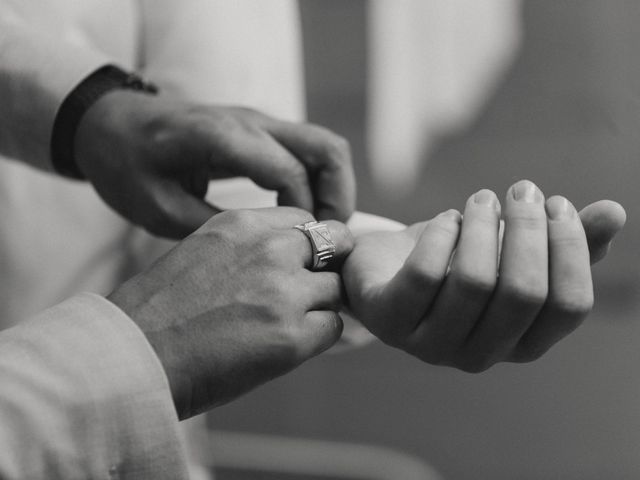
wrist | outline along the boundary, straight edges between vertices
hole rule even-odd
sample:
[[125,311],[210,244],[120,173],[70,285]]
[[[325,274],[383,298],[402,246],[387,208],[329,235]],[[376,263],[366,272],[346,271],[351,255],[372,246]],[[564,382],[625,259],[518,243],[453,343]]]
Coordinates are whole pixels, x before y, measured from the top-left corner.
[[51,161],[54,169],[59,173],[70,178],[83,179],[84,175],[77,162],[75,151],[75,143],[77,131],[82,120],[89,109],[105,95],[115,90],[127,90],[147,94],[157,94],[157,88],[153,85],[145,82],[135,74],[128,73],[112,65],[108,65],[98,69],[81,81],[67,96],[57,112],[52,131],[50,146]]

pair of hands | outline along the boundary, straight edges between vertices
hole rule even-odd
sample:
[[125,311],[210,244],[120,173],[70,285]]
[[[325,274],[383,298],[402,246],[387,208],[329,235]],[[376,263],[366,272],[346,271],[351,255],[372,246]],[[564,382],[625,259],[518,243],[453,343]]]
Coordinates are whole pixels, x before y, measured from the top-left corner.
[[[508,191],[504,215],[504,240],[499,239],[499,204],[493,192],[480,191],[468,201],[463,218],[453,210],[399,232],[372,232],[354,239],[346,226],[338,221],[326,221],[338,249],[333,265],[336,271],[309,272],[312,256],[310,241],[292,226],[314,219],[308,212],[294,208],[228,211],[217,215],[148,269],[118,289],[108,298],[136,321],[151,343],[166,370],[179,417],[185,418],[230,400],[260,384],[286,372],[330,347],[340,336],[343,324],[337,312],[345,303],[378,338],[429,363],[451,365],[469,371],[481,371],[497,361],[531,361],[580,324],[593,302],[589,261],[603,257],[612,238],[624,222],[624,211],[614,202],[597,202],[578,214],[569,202],[558,196],[544,202],[541,192],[531,182],[521,182]],[[498,248],[502,241],[502,255],[498,262]]]
[[[355,182],[348,145],[342,138],[316,125],[287,123],[244,108],[202,106],[126,91],[113,91],[98,100],[84,115],[75,136],[75,151],[77,164],[105,201],[125,217],[158,235],[181,238],[199,229],[150,268],[115,291],[109,298],[139,323],[165,367],[179,414],[184,418],[226,401],[290,369],[331,346],[340,336],[342,325],[337,312],[344,302],[371,331],[382,340],[430,363],[450,365],[469,371],[480,371],[499,361],[531,361],[580,324],[593,302],[589,261],[599,260],[624,220],[624,211],[613,202],[595,203],[577,214],[570,203],[556,196],[545,202],[541,192],[529,182],[519,183],[508,192],[504,207],[504,239],[499,238],[500,205],[492,191],[480,191],[467,202],[463,222],[459,213],[452,210],[401,232],[364,234],[355,243],[345,225],[334,221],[328,223],[339,248],[334,265],[343,272],[310,272],[311,249],[307,238],[291,226],[313,219],[305,210],[314,212],[316,218],[346,220],[355,208]],[[278,204],[300,207],[223,213],[209,220],[218,210],[204,201],[209,179],[245,175],[267,189],[278,190]]]

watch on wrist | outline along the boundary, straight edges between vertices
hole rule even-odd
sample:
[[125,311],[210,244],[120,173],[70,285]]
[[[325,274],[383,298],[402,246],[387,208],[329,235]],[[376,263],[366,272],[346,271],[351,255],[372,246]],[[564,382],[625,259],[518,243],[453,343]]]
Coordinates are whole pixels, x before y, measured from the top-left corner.
[[158,88],[134,73],[127,72],[113,65],[106,65],[94,71],[80,82],[67,96],[62,103],[56,115],[53,126],[50,145],[50,152],[52,165],[55,171],[66,177],[77,179],[84,179],[84,176],[78,167],[74,155],[74,144],[76,132],[83,114],[100,98],[111,91],[120,89],[138,91],[142,93],[154,95],[158,93]]

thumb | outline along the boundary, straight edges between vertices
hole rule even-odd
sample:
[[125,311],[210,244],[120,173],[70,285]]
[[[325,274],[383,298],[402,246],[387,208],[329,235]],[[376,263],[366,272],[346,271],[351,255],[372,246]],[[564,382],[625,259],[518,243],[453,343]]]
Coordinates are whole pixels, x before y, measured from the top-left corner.
[[179,240],[194,232],[210,219],[214,215],[221,211],[207,202],[184,189],[178,184],[168,182],[157,188],[154,197],[155,215],[150,215],[150,222],[144,227],[155,235]]
[[602,200],[589,205],[580,211],[579,215],[585,231],[589,248],[591,263],[593,264],[601,260],[607,255],[612,241],[615,236],[623,227],[626,221],[626,213],[623,207],[616,202],[608,200]]

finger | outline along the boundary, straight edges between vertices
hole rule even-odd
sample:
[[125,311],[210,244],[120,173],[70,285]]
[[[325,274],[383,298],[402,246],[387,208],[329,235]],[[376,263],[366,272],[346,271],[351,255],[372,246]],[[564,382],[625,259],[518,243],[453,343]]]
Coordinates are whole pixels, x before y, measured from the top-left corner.
[[[262,188],[278,191],[278,205],[295,206],[309,211],[313,211],[313,194],[306,168],[299,160],[264,131],[256,134],[244,136],[233,144],[233,155],[226,153],[211,159],[210,163],[235,175],[242,175],[250,178]],[[210,147],[210,151],[217,152],[218,147],[214,142]]]
[[493,291],[496,281],[500,204],[494,193],[489,190],[482,190],[470,197],[466,204],[459,241],[451,265],[451,270],[428,316],[415,330],[414,339],[417,349],[426,346],[435,357],[425,359],[437,363],[439,355],[449,359],[452,352],[458,350],[481,315]]
[[339,311],[344,303],[345,296],[341,278],[338,273],[332,272],[310,272],[306,270],[295,276],[296,284],[294,288],[298,289],[299,294],[307,310],[328,310]]
[[602,200],[589,205],[581,210],[579,214],[581,220],[585,231],[590,253],[590,258],[592,264],[597,262],[606,256],[614,237],[623,227],[626,221],[626,213],[623,207],[618,203],[608,200]]
[[514,355],[515,361],[530,361],[539,357],[558,341],[579,326],[593,305],[593,290],[587,241],[580,219],[572,204],[562,197],[553,197],[547,201],[549,240],[550,285],[548,299],[538,318],[521,340]]
[[151,234],[174,239],[181,239],[192,233],[199,228],[220,210],[208,203],[203,199],[197,197],[183,189],[181,185],[171,182],[163,182],[150,188],[150,195],[152,199],[153,211],[147,212],[142,224]]
[[457,243],[460,230],[461,214],[454,209],[442,213],[426,223],[417,237],[415,246],[400,269],[388,283],[383,292],[381,304],[392,307],[392,311],[384,312],[377,317],[383,320],[378,325],[368,325],[376,334],[385,339],[403,338],[414,331],[423,314],[427,312],[441,287],[447,272],[451,256]]
[[[335,271],[339,269],[349,253],[353,250],[354,244],[354,239],[349,229],[343,223],[333,220],[329,220],[323,223],[327,226],[331,241],[335,244],[336,250],[332,258],[326,268]],[[295,228],[290,228],[286,230],[291,240],[291,251],[293,258],[300,258],[300,264],[308,269],[312,269],[314,258],[312,240],[303,232]],[[319,241],[323,242],[329,239],[320,238]]]
[[494,294],[481,319],[474,328],[466,342],[465,347],[468,362],[474,365],[476,369],[484,370],[500,360],[505,359],[535,319],[546,301],[548,290],[548,249],[547,220],[542,192],[531,182],[525,180],[517,183],[510,188],[506,196],[504,212],[504,233],[498,280]]
[[307,169],[312,182],[312,188],[314,196],[314,212],[318,219],[336,219],[344,222],[349,218],[355,209],[356,194],[356,184],[349,144],[346,140],[327,129],[316,125],[294,123],[271,119],[267,124],[268,131],[298,159]]
[[343,327],[343,323],[339,314],[333,311],[321,310],[314,310],[306,313],[300,329],[300,350],[305,358],[310,358],[325,351],[335,344],[339,339],[342,333]]

